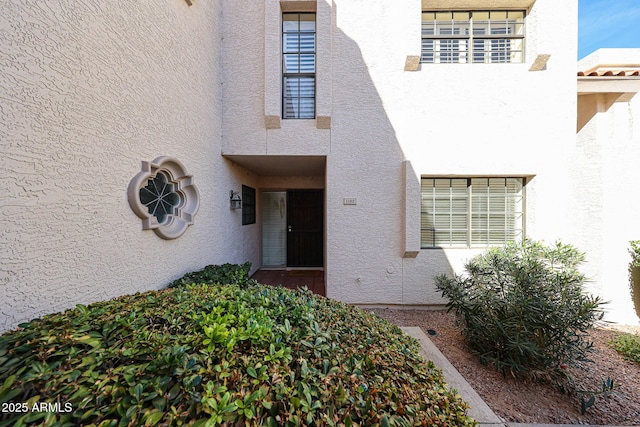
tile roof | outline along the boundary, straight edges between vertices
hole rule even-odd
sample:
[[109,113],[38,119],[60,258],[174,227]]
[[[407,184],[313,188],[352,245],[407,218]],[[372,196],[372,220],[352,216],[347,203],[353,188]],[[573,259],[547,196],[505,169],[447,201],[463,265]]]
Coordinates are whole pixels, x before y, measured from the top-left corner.
[[620,68],[598,68],[585,71],[578,71],[577,75],[580,77],[584,76],[593,77],[607,77],[611,76],[616,77],[633,77],[640,76],[640,67],[636,67],[630,68],[624,67],[624,69]]

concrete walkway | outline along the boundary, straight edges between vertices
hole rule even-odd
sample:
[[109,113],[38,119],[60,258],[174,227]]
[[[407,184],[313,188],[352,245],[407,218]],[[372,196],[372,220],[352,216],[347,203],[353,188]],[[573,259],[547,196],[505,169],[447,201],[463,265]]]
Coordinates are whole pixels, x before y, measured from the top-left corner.
[[491,409],[448,360],[444,356],[419,327],[402,327],[401,329],[410,336],[416,339],[420,344],[421,349],[420,353],[424,358],[432,361],[436,366],[442,370],[446,381],[450,388],[455,389],[470,406],[468,414],[470,416],[480,423],[480,426],[504,426],[505,424]]
[[[446,381],[450,388],[455,389],[470,406],[468,415],[478,421],[480,427],[562,427],[575,427],[575,425],[557,424],[553,425],[549,424],[535,424],[507,423],[497,416],[470,385],[455,368],[437,348],[423,331],[418,327],[402,327],[401,329],[407,334],[417,340],[420,344],[421,349],[420,353],[424,358],[432,361],[436,366],[442,370]],[[613,427],[611,426],[589,426],[592,427]]]

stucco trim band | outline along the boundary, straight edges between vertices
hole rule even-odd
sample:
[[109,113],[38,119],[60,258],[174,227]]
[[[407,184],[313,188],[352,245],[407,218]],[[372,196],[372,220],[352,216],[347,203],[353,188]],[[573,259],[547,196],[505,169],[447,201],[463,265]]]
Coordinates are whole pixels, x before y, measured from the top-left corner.
[[403,258],[416,258],[420,251],[420,226],[421,216],[420,209],[421,199],[420,180],[415,171],[410,161],[406,160],[402,162],[403,178],[403,186],[402,199],[404,215],[403,222],[404,229],[403,238],[403,247],[402,254]]
[[281,12],[316,12],[317,6],[316,0],[280,0]]
[[546,65],[551,56],[552,55],[546,54],[539,54],[534,61],[531,66],[529,70],[530,71],[542,71],[546,70]]
[[489,0],[481,3],[476,0],[422,0],[422,10],[473,10],[504,9],[528,9],[532,7],[536,0]]
[[418,71],[420,62],[420,56],[410,55],[408,55],[405,62],[404,71]]
[[329,116],[318,116],[316,119],[316,128],[319,129],[331,129],[331,117]]
[[280,129],[281,127],[280,117],[275,115],[265,115],[265,127],[268,129]]

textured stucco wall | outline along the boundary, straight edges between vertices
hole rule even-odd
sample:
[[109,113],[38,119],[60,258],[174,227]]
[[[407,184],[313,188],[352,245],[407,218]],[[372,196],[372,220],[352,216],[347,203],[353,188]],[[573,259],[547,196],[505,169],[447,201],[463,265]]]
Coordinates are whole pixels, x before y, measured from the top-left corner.
[[628,276],[628,266],[631,258],[628,252],[630,240],[640,240],[640,223],[637,216],[640,211],[640,200],[637,196],[637,173],[640,156],[640,96],[636,94],[630,102],[615,103],[606,111],[598,112],[577,135],[577,153],[571,165],[573,173],[572,190],[573,211],[575,216],[574,241],[586,254],[585,271],[590,280],[587,287],[610,303],[607,307],[609,320],[629,324],[640,323],[632,305]]
[[[184,0],[151,1],[65,1],[4,0],[0,8],[0,138],[2,145],[0,191],[0,329],[12,328],[19,322],[47,313],[128,293],[159,288],[184,273],[210,263],[256,261],[257,253],[248,252],[244,243],[255,243],[255,234],[241,226],[240,212],[229,211],[228,190],[240,190],[240,181],[250,184],[255,178],[242,169],[228,164],[220,155],[222,107],[221,14],[220,1],[196,1],[190,8]],[[193,225],[177,240],[166,241],[141,228],[141,222],[128,205],[126,194],[128,182],[140,171],[140,162],[162,155],[174,156],[184,163],[200,192],[200,208]]]
[[[404,72],[406,55],[420,55],[420,2],[373,2],[335,1],[336,25],[333,36],[333,121],[331,151],[328,163],[328,295],[358,304],[438,304],[443,302],[433,285],[432,277],[439,272],[460,272],[465,261],[478,250],[423,250],[414,258],[403,258],[402,234],[413,226],[414,233],[419,233],[418,214],[405,215],[402,160],[409,160],[418,180],[420,175],[535,175],[527,189],[527,232],[532,237],[549,240],[565,237],[570,223],[569,204],[559,183],[566,182],[569,176],[566,166],[575,142],[575,68],[576,38],[569,36],[577,26],[577,4],[573,1],[560,3],[547,0],[538,0],[527,19],[526,64],[423,64],[417,72]],[[545,71],[527,71],[539,54],[552,55]],[[341,206],[342,197],[357,197],[358,207]],[[376,22],[375,31],[371,31],[371,22]]]
[[[279,2],[270,0],[244,14],[244,7],[232,2],[225,5],[225,24],[236,39],[225,43],[225,55],[230,56],[231,68],[225,68],[225,81],[224,152],[228,154],[326,154],[326,271],[328,296],[357,304],[443,304],[431,278],[439,272],[460,272],[465,261],[478,250],[422,250],[416,258],[403,258],[407,242],[415,247],[415,233],[419,233],[419,213],[405,214],[404,207],[415,209],[420,175],[535,175],[527,190],[527,234],[549,240],[567,236],[570,219],[566,190],[559,183],[568,182],[567,160],[575,148],[576,99],[575,60],[577,49],[577,1],[536,0],[527,20],[526,63],[501,65],[423,64],[417,72],[403,71],[407,55],[420,55],[421,1],[357,0],[317,1],[318,29],[331,22],[331,38],[321,31],[318,35],[318,87],[317,104],[322,107],[330,96],[331,130],[315,130],[313,121],[283,121],[281,129],[265,129],[263,115],[279,114],[280,81]],[[552,55],[544,71],[530,72],[528,67],[541,55]],[[414,182],[407,185],[406,160],[414,173]],[[250,42],[264,31],[265,44]],[[344,205],[344,198],[356,198],[356,205]]]
[[[318,129],[315,120],[283,120],[280,129],[266,129],[265,116],[280,115],[280,2],[197,1],[190,7],[182,0],[126,2],[49,2],[6,0],[0,18],[0,136],[3,145],[1,206],[0,329],[37,315],[130,292],[159,288],[182,273],[213,263],[250,261],[260,266],[260,223],[241,227],[241,212],[229,210],[228,193],[246,184],[257,189],[326,188],[326,272],[328,296],[352,303],[423,305],[444,303],[432,284],[435,273],[461,271],[465,261],[479,250],[421,250],[415,258],[403,258],[408,245],[415,249],[420,213],[404,211],[418,207],[420,175],[533,175],[527,189],[527,235],[549,241],[561,238],[591,253],[604,290],[610,274],[619,274],[619,268],[605,266],[608,244],[599,244],[617,225],[619,206],[610,201],[619,179],[630,178],[615,165],[636,153],[638,126],[619,106],[584,129],[625,124],[628,133],[605,136],[621,147],[612,155],[593,145],[602,135],[575,140],[576,102],[577,1],[536,0],[527,20],[526,64],[424,64],[415,72],[403,71],[407,55],[420,55],[420,0],[318,0],[318,114],[331,117],[331,129]],[[142,227],[126,201],[127,182],[139,171],[140,162],[161,155],[175,156],[183,162],[200,190],[201,204],[193,226],[178,240],[164,241]],[[326,155],[326,176],[285,176],[277,170],[260,177],[221,155]],[[589,210],[578,212],[580,198],[566,195],[582,189],[590,196]],[[528,68],[539,55],[552,55],[545,70],[532,72]],[[356,204],[344,204],[344,198],[356,198]],[[595,182],[595,189],[575,182]],[[586,167],[570,167],[572,159]]]
[[[224,72],[224,92],[225,106],[223,113],[223,153],[242,155],[327,155],[330,149],[330,129],[317,129],[316,120],[279,120],[280,128],[267,130],[265,126],[265,116],[280,117],[282,90],[281,6],[279,0],[266,0],[259,2],[240,2],[228,1],[224,3],[224,14],[223,31],[225,35],[224,50],[225,63]],[[331,47],[331,8],[327,0],[318,0],[316,4],[317,78],[316,83],[317,101],[316,110],[317,116],[331,116],[331,73],[329,68]]]

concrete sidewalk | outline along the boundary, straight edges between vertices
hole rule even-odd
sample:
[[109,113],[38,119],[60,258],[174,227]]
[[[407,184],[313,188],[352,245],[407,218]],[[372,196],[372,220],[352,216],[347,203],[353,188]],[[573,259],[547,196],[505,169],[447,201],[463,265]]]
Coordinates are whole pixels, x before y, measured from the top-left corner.
[[[455,389],[470,406],[468,415],[472,417],[479,422],[479,427],[501,427],[499,426],[511,427],[575,427],[575,425],[558,424],[537,424],[507,423],[495,414],[470,385],[455,368],[437,348],[423,331],[418,327],[400,327],[406,334],[416,339],[420,344],[421,349],[420,353],[424,358],[432,361],[436,366],[442,370],[446,381],[450,388]],[[589,426],[592,427],[614,427],[612,426]],[[640,425],[630,427],[640,427]]]

